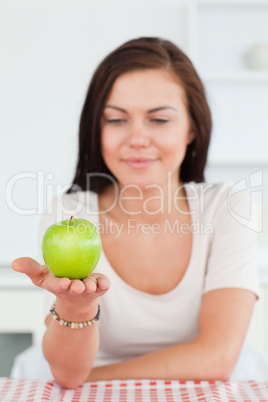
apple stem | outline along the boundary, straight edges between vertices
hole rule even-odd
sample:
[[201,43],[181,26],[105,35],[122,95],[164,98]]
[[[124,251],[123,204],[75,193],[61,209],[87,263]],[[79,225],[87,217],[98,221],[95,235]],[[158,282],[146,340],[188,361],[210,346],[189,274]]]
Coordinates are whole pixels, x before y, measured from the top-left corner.
[[71,224],[71,222],[74,217],[75,216],[71,216],[69,222],[69,227]]

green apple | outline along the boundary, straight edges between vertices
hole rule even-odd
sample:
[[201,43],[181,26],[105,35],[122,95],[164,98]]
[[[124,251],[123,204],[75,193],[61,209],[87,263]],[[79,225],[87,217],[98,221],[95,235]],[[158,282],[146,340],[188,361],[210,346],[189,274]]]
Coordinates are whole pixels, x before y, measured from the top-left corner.
[[96,227],[90,222],[84,219],[74,219],[71,216],[70,220],[65,220],[51,225],[46,231],[42,240],[42,252],[45,263],[49,270],[57,277],[66,277],[72,279],[82,279],[89,275],[95,268],[100,258],[102,248],[100,235]]

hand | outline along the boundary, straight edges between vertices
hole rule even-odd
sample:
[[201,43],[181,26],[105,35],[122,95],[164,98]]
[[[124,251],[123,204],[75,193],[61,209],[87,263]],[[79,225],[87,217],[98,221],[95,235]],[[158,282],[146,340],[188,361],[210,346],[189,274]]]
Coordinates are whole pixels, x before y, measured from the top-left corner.
[[110,281],[108,277],[102,274],[94,273],[91,274],[82,280],[76,279],[72,280],[68,278],[59,278],[54,276],[45,265],[41,265],[36,261],[29,257],[23,257],[14,260],[11,265],[12,270],[26,274],[31,280],[35,286],[45,289],[53,294],[60,299],[68,301],[72,303],[76,302],[78,303],[92,300],[106,293],[110,286]]

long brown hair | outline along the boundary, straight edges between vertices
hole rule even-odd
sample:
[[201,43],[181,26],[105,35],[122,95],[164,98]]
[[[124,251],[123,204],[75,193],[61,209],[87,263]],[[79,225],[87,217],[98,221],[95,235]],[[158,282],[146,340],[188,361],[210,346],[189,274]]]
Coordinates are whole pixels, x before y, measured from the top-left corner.
[[[105,104],[115,81],[120,75],[131,71],[149,69],[165,69],[175,74],[184,89],[188,106],[188,111],[193,129],[195,133],[195,139],[188,146],[186,154],[180,170],[180,179],[184,182],[204,182],[204,170],[206,162],[212,127],[211,114],[207,101],[204,87],[191,61],[178,47],[168,40],[152,37],[144,37],[131,40],[122,45],[107,55],[97,68],[91,80],[81,114],[79,130],[79,151],[75,175],[72,184],[67,193],[79,190],[89,190],[99,193],[112,182],[107,178],[116,179],[107,167],[103,159],[101,151],[101,135],[100,124]],[[90,185],[88,179],[90,177]]]

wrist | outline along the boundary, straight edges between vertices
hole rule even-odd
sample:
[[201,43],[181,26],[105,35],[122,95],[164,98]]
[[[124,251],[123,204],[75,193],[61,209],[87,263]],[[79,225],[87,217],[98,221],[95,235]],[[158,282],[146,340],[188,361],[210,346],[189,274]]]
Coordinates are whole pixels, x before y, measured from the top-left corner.
[[58,315],[58,314],[55,309],[56,301],[54,301],[51,306],[50,311],[52,314],[54,321],[58,321],[59,325],[66,327],[72,328],[73,329],[77,329],[87,327],[96,324],[100,317],[100,305],[98,305],[98,310],[96,315],[93,319],[82,321],[77,322],[66,320]]
[[90,302],[85,304],[80,303],[76,303],[69,301],[63,300],[57,297],[56,299],[55,308],[59,317],[60,317],[67,321],[77,322],[81,322],[86,321],[93,319],[96,315],[98,311],[98,299],[91,300]]

